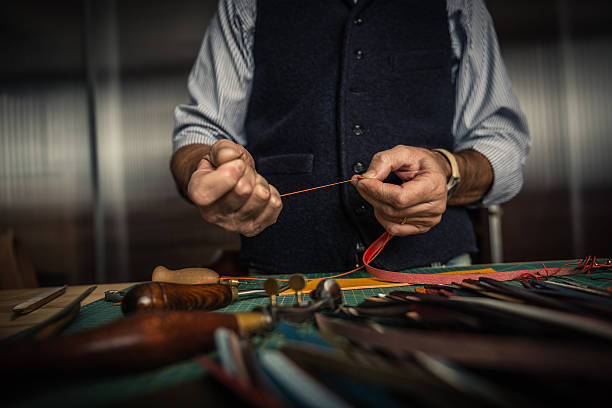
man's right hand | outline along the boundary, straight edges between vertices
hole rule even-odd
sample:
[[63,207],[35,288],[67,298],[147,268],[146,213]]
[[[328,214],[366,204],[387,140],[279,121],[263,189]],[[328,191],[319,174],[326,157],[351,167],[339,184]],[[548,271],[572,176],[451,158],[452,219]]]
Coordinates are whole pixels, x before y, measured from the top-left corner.
[[282,202],[278,191],[256,172],[253,158],[245,148],[228,140],[218,140],[201,160],[189,179],[186,191],[187,196],[199,209],[204,220],[217,225],[231,232],[237,232],[246,236],[254,236],[258,234],[271,224],[275,223],[282,208]]

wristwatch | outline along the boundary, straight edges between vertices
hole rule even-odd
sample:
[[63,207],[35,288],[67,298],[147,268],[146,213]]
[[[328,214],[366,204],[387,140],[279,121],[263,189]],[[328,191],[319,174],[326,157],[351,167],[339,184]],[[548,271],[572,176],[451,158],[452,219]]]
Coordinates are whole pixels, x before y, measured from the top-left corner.
[[444,149],[438,148],[430,149],[443,155],[449,163],[451,168],[451,174],[447,182],[447,199],[451,197],[454,191],[458,185],[460,181],[460,174],[458,164],[456,159],[454,155],[450,152]]

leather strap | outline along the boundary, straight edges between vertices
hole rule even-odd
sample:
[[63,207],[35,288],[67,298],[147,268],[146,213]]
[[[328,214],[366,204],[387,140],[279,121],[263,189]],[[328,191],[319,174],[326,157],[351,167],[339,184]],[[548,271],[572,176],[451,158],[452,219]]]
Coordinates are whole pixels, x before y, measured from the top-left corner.
[[[477,279],[484,277],[502,281],[518,279],[522,275],[527,273],[532,274],[541,274],[546,275],[550,272],[543,268],[523,270],[505,271],[494,271],[490,268],[484,269],[482,274],[472,270],[455,271],[429,274],[398,272],[383,270],[370,265],[374,258],[378,255],[393,236],[386,232],[376,239],[364,253],[363,258],[363,262],[367,270],[373,277],[387,281],[421,285],[428,284],[444,284],[459,283],[465,279]],[[563,268],[554,268],[555,276],[574,274],[578,270],[574,267],[567,267]]]
[[452,153],[444,149],[438,148],[430,149],[443,155],[450,165],[451,169],[451,174],[447,182],[447,198],[450,198],[457,187],[461,179],[458,164],[456,159]]

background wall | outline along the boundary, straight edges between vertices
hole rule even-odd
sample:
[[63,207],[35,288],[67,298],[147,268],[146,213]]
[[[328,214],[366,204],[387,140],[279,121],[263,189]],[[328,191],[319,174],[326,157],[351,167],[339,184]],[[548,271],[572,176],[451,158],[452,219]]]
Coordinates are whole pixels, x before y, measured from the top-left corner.
[[[200,222],[196,211],[178,197],[169,172],[174,105],[187,101],[186,79],[217,1],[208,0],[172,2],[163,1],[59,0],[52,2],[26,0],[0,3],[0,227],[14,227],[33,260],[42,284],[145,280],[159,263],[172,268],[210,264],[218,255],[218,248],[238,249],[237,237]],[[612,6],[609,1],[528,0],[488,0],[507,67],[529,122],[533,140],[532,152],[527,164],[525,188],[515,200],[503,206],[504,261],[583,257],[587,254],[612,256],[609,234],[612,224],[608,208],[612,198],[612,139],[612,87],[608,72],[612,72]]]
[[612,84],[609,78],[612,66],[612,3],[605,1],[546,0],[535,2],[521,1],[515,2],[491,1],[487,2],[496,24],[505,61],[517,94],[528,119],[533,145],[526,169],[524,189],[516,199],[504,206],[504,260],[563,259],[590,255],[608,256],[612,255],[612,243],[609,232],[612,227],[612,218],[608,204],[612,198],[612,161],[607,158],[612,151]]

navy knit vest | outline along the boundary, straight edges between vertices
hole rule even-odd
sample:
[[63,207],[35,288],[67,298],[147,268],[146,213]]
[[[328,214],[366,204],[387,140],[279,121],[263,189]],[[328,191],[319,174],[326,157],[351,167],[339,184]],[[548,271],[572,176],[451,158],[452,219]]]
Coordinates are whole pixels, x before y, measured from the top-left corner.
[[[256,170],[282,193],[347,179],[366,170],[373,155],[400,144],[429,148],[439,147],[453,151],[451,128],[454,109],[454,91],[451,81],[451,51],[445,0],[361,0],[354,7],[351,0],[258,0],[254,52],[255,68],[252,92],[246,122],[248,149],[256,160]],[[270,273],[317,272],[343,271],[352,268],[363,250],[384,231],[375,218],[371,207],[349,183],[339,186],[288,197],[283,200],[283,209],[276,223],[254,238],[242,238],[241,256],[244,263]],[[459,254],[476,250],[474,235],[467,213],[462,207],[448,207],[440,223],[424,234],[392,239],[376,261],[377,266],[393,270],[425,265],[438,261],[445,261]]]

